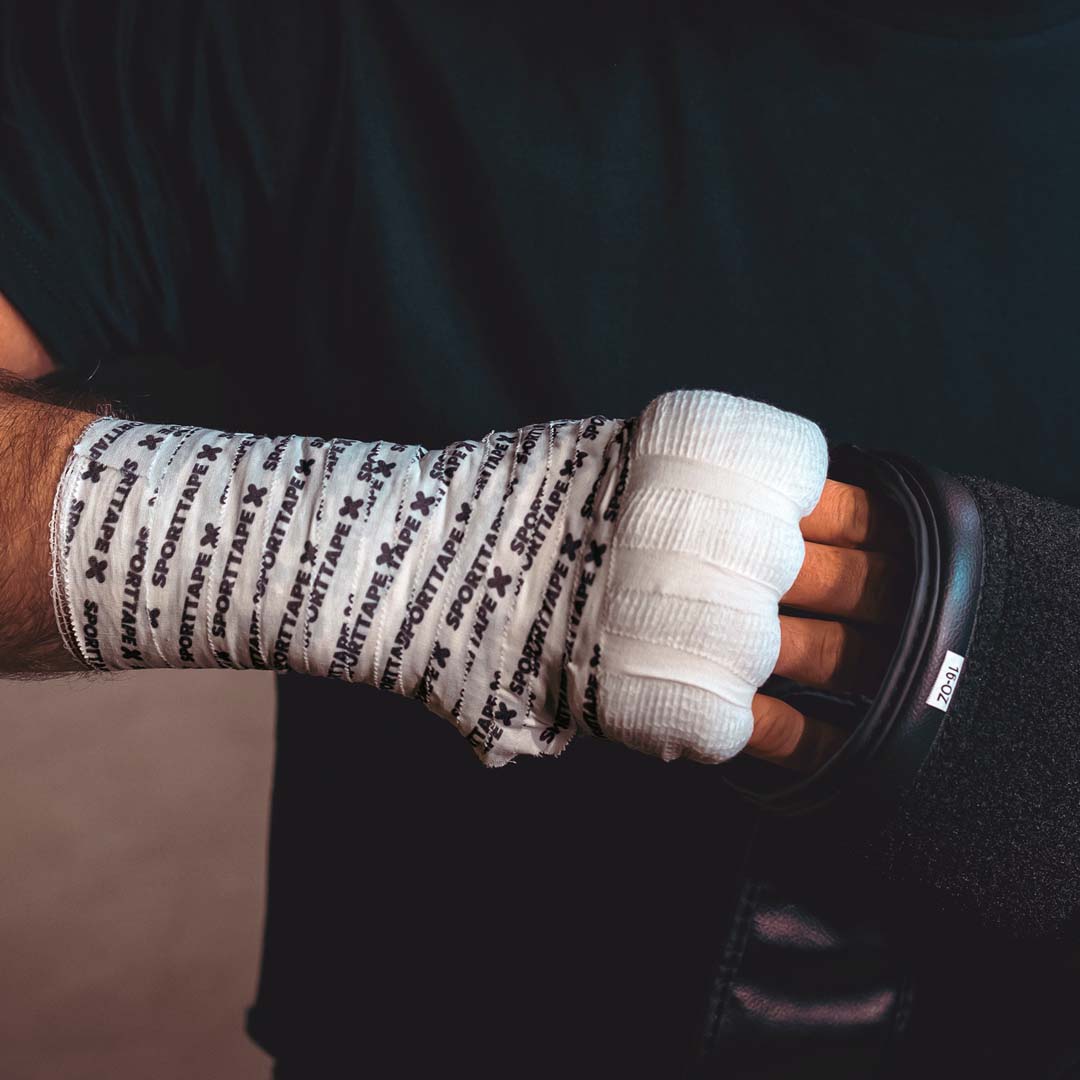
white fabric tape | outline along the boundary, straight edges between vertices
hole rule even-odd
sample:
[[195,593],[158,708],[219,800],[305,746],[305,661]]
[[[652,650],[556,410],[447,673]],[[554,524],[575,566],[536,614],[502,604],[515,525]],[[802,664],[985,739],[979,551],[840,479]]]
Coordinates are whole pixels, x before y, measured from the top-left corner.
[[52,532],[57,618],[72,651],[94,668],[221,667],[285,669],[368,684],[418,699],[453,722],[485,764],[501,765],[519,754],[557,756],[578,727],[661,756],[720,762],[743,747],[751,729],[749,701],[774,664],[778,641],[777,603],[802,564],[798,521],[820,497],[827,456],[821,431],[804,419],[760,403],[709,391],[678,391],[657,398],[635,422],[603,418],[542,423],[435,450],[389,442],[266,436],[100,418],[81,433],[57,493]]

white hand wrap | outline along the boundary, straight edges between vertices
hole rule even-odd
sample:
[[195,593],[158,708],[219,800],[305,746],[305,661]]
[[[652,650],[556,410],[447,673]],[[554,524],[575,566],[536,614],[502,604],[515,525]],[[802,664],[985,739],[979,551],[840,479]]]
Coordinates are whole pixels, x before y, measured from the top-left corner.
[[798,523],[820,497],[827,461],[824,438],[813,423],[769,406],[715,392],[680,391],[657,398],[638,421],[556,421],[434,451],[391,443],[250,435],[99,419],[80,436],[58,489],[53,524],[54,591],[60,628],[71,652],[95,669],[222,666],[287,669],[370,684],[418,698],[458,727],[485,764],[501,765],[517,754],[558,755],[579,726],[667,759],[725,760],[743,748],[752,728],[750,698],[774,667],[779,645],[778,599],[794,580],[804,554]]

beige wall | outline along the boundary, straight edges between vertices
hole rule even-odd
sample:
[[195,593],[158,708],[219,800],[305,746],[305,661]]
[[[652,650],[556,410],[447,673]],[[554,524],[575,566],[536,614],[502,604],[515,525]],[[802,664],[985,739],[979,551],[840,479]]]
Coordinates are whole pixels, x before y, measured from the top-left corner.
[[7,1080],[267,1080],[270,1062],[242,1034],[243,1012],[253,996],[261,931],[272,743],[272,675],[208,672],[159,672],[32,683],[0,682],[0,1077]]

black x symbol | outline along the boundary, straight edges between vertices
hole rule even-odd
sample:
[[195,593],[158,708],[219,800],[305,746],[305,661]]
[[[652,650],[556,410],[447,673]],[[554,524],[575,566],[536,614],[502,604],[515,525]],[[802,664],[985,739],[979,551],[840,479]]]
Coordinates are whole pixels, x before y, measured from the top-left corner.
[[586,559],[587,562],[592,561],[598,569],[602,564],[602,557],[607,548],[607,544],[599,545],[593,540],[590,540],[590,549]]
[[575,561],[577,551],[583,541],[581,540],[575,540],[571,533],[567,533],[560,550],[560,554],[564,555],[571,561]]
[[560,471],[560,476],[570,476],[573,474],[575,466],[572,458],[567,458]]
[[487,584],[496,590],[501,598],[505,596],[505,589],[512,579],[511,575],[502,573],[501,567],[496,566],[492,577],[488,579]]
[[390,544],[385,542],[381,544],[381,553],[376,558],[377,565],[391,565],[394,557],[394,553]]
[[254,484],[248,484],[247,493],[242,500],[243,504],[252,503],[257,507],[261,507],[263,498],[267,493],[268,488],[262,488],[258,487]]
[[311,470],[316,459],[301,459],[294,469],[298,473],[306,476],[311,474]]
[[87,463],[87,469],[82,475],[82,479],[87,479],[96,484],[105,469],[104,463],[91,461]]
[[204,534],[200,540],[200,546],[211,546],[215,549],[218,543],[220,527],[207,522],[204,526]]
[[122,645],[122,659],[129,660],[134,660],[142,662],[143,658],[139,649],[135,648],[129,648]]
[[494,714],[494,718],[503,724],[504,726],[508,726],[511,719],[517,715],[516,710],[509,709],[504,703],[500,702],[498,708]]
[[389,477],[396,466],[396,463],[390,463],[380,460],[375,463],[375,468],[383,477]]
[[100,560],[92,554],[89,558],[88,568],[85,575],[87,579],[92,579],[100,583],[104,583],[105,573],[108,563],[104,560]]
[[540,736],[540,741],[547,743],[553,742],[555,735],[557,734],[558,728],[553,725],[544,729]]
[[156,449],[158,445],[164,442],[164,438],[151,434],[147,434],[144,438],[139,441],[138,445],[147,448],[152,451]]
[[417,510],[424,516],[428,516],[430,508],[436,501],[436,496],[426,496],[423,492],[418,491],[414,500],[411,504],[410,509]]
[[469,521],[471,514],[471,505],[467,502],[463,502],[461,509],[455,517],[456,522],[465,523]]
[[152,628],[158,628],[158,622],[160,615],[160,609],[156,608],[149,610],[148,614]]
[[447,648],[443,647],[436,641],[432,657],[434,661],[441,669],[445,669],[447,659],[451,656],[451,651]]
[[317,547],[310,541],[304,540],[304,551],[300,559],[300,564],[307,563],[315,565],[317,553]]
[[593,650],[593,654],[590,659],[589,663],[591,667],[599,667],[601,656],[600,644],[595,644]]
[[201,459],[205,459],[211,462],[215,461],[224,448],[211,446],[207,444],[203,444],[200,451],[197,456],[197,460]]
[[339,510],[339,516],[349,516],[352,520],[357,520],[359,512],[363,504],[363,499],[352,499],[349,495],[344,495],[344,503]]

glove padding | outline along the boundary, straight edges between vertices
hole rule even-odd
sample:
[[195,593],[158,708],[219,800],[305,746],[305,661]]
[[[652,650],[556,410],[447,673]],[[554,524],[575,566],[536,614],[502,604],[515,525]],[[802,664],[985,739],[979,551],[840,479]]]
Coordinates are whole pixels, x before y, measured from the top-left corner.
[[[852,446],[832,449],[831,477],[861,484],[895,502],[906,522],[914,589],[896,650],[876,698],[857,704],[858,722],[842,749],[813,775],[794,783],[735,782],[769,810],[807,818],[826,818],[854,843],[850,851],[869,857],[888,877],[986,929],[1017,939],[1050,941],[1067,933],[1080,901],[1080,510],[984,478],[951,476],[898,455],[868,453]],[[795,693],[788,699],[810,712],[814,706]]]
[[975,629],[952,704],[925,761],[883,835],[881,853],[894,877],[925,882],[979,914],[981,922],[1018,938],[1062,934],[1080,903],[1080,510],[999,483],[968,476],[959,478],[978,506],[985,550]]

